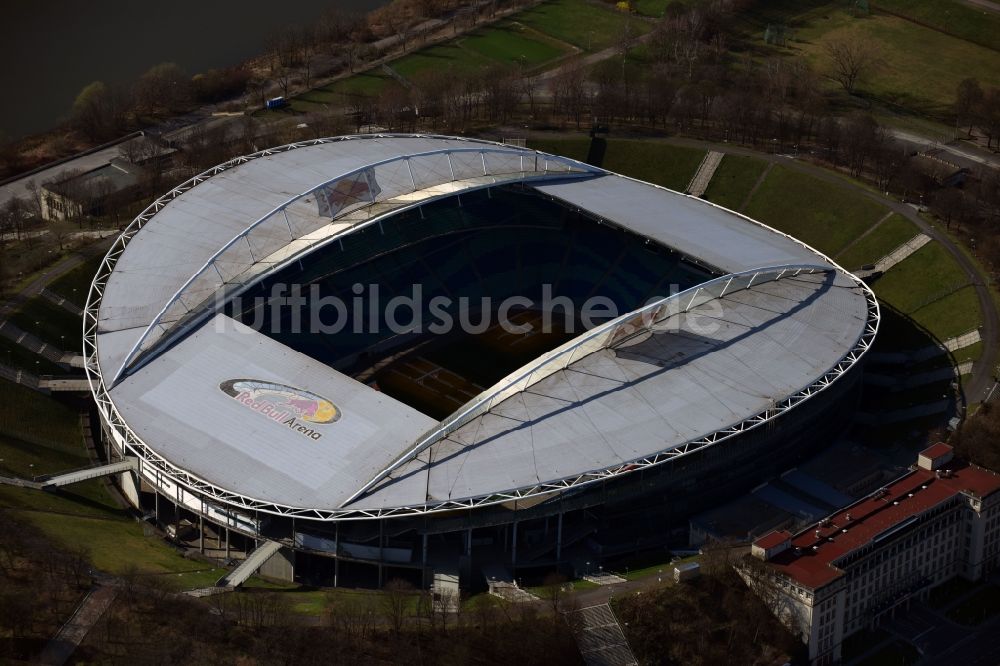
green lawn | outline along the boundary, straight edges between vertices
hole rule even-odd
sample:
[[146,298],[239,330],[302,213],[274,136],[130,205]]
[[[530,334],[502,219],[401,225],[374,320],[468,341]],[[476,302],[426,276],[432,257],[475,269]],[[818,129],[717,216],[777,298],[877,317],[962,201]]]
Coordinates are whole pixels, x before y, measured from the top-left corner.
[[726,154],[715,173],[705,193],[704,198],[712,202],[733,210],[737,210],[749,194],[768,164],[762,160],[751,157]]
[[630,140],[620,140],[610,139],[602,166],[606,169],[682,192],[687,186],[705,155],[705,151],[701,149],[677,146],[662,143]]
[[[25,478],[75,469],[89,465],[90,461],[85,450],[77,411],[52,398],[0,379],[0,474],[17,476]],[[56,494],[0,485],[0,507],[60,512],[80,515],[105,516],[117,509],[97,479],[75,485]]]
[[529,68],[536,67],[566,54],[570,51],[565,45],[544,36],[516,22],[504,22],[495,27],[476,31],[460,40],[460,46],[492,61],[510,64],[520,63]]
[[976,8],[958,0],[878,0],[871,4],[877,9],[883,9],[902,15],[970,41],[1000,51],[1000,15]]
[[[833,40],[857,40],[879,45],[881,65],[868,79],[860,82],[858,90],[894,108],[932,117],[947,117],[953,104],[956,85],[962,78],[975,77],[982,82],[996,81],[1000,65],[1000,52],[962,40],[898,17],[883,15],[861,18],[853,18],[846,11],[835,10],[812,15],[806,25],[797,31],[791,50],[801,53],[823,74],[831,71],[830,57],[825,46]],[[828,80],[829,89],[837,89],[837,83]]]
[[104,257],[104,253],[100,252],[93,257],[88,259],[75,268],[55,280],[48,286],[49,290],[59,294],[82,309],[85,305],[90,286]]
[[24,442],[41,447],[63,452],[78,451],[82,454],[80,424],[77,411],[52,398],[4,380],[0,380],[0,438],[16,438]]
[[[982,324],[982,316],[974,286],[969,285],[933,303],[919,309],[910,315],[940,340],[944,340],[968,332]],[[968,354],[972,353],[970,347],[970,351],[960,350],[955,355],[959,361],[964,360]]]
[[836,254],[887,213],[883,205],[847,189],[780,166],[775,166],[755,193],[744,212],[749,216],[787,233],[827,254]]
[[649,31],[651,27],[648,23],[618,11],[611,7],[605,8],[583,0],[552,0],[530,10],[517,15],[517,20],[522,23],[550,36],[588,51],[598,51],[613,45],[629,23],[633,35],[639,35]]
[[559,155],[582,161],[586,160],[590,144],[590,138],[581,137],[579,138],[551,139],[528,139],[527,146],[532,149],[552,154]]
[[[207,567],[203,564],[186,559],[155,534],[145,535],[143,525],[124,515],[101,518],[30,511],[25,511],[22,516],[44,531],[53,540],[69,548],[85,545],[90,551],[92,562],[99,569],[114,573],[121,573],[131,564],[136,565],[142,573],[171,573],[202,571]],[[198,587],[204,581],[192,579]]]
[[890,269],[873,283],[873,287],[878,297],[904,313],[912,315],[920,309],[931,306],[938,299],[958,290],[968,282],[966,276],[945,249],[939,244],[932,241],[925,245],[905,260]]
[[13,324],[64,351],[79,352],[82,347],[82,319],[76,315],[42,297],[35,297],[25,302],[10,318]]
[[667,7],[674,0],[634,0],[631,4],[634,10],[641,15],[659,18],[663,15]]
[[914,224],[901,215],[894,213],[867,236],[838,254],[834,257],[837,262],[849,270],[856,270],[865,265],[874,263],[917,235],[918,230]]
[[325,86],[313,89],[291,98],[290,103],[291,107],[294,111],[309,112],[322,110],[332,105],[338,107],[349,106],[355,99],[369,97],[377,97],[389,87],[397,87],[401,85],[379,69],[357,74],[335,81]]
[[388,65],[398,73],[407,79],[412,79],[420,73],[426,71],[443,71],[459,74],[470,74],[484,69],[493,63],[487,58],[469,50],[464,49],[454,43],[447,43],[426,48],[393,61]]

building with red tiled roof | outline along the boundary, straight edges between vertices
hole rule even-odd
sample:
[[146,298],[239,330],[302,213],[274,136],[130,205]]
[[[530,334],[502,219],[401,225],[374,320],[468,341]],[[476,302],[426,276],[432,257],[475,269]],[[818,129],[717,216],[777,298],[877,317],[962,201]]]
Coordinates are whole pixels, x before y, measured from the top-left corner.
[[952,446],[936,444],[919,453],[915,466],[901,478],[794,535],[775,531],[753,542],[752,555],[768,563],[767,570],[780,590],[774,611],[787,623],[800,629],[814,663],[823,664],[839,661],[842,639],[876,622],[913,598],[922,598],[933,587],[957,575],[974,581],[997,565],[1000,536],[1000,475],[953,458]]

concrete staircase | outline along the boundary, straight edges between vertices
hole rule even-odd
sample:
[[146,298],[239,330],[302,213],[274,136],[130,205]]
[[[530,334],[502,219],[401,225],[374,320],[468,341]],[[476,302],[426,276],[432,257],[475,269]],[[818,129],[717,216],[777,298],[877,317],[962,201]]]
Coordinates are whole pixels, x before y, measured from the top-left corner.
[[564,618],[570,626],[582,657],[588,666],[628,666],[638,664],[619,623],[608,603],[604,603],[564,614]]
[[242,584],[262,566],[265,562],[282,548],[282,544],[276,541],[264,540],[242,563],[217,581],[217,587],[226,587],[235,588]]
[[855,274],[864,280],[873,275],[886,272],[894,266],[907,258],[929,242],[931,241],[930,237],[924,234],[918,234],[912,239],[901,245],[884,257],[876,262],[873,269],[860,271]]
[[709,151],[702,161],[687,188],[686,192],[692,196],[699,197],[703,195],[712,179],[724,156],[724,153],[715,151]]

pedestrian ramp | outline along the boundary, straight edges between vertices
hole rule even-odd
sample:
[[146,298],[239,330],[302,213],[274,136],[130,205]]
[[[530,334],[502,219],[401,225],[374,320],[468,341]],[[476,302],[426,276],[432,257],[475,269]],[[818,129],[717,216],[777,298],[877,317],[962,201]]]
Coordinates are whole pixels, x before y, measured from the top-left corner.
[[127,458],[126,460],[99,466],[84,468],[39,480],[43,489],[47,488],[60,487],[77,483],[88,480],[130,471],[138,471],[137,458]]

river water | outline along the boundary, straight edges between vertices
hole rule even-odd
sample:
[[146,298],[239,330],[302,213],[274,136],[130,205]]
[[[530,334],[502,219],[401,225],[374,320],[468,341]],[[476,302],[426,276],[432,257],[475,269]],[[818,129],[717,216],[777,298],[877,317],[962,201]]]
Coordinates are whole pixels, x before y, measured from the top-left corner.
[[51,128],[61,119],[67,117],[77,93],[93,80],[125,84],[131,83],[150,67],[161,62],[176,62],[191,75],[208,69],[232,65],[263,52],[267,36],[286,26],[309,24],[330,7],[363,12],[385,4],[386,0],[174,0],[165,3],[147,0],[5,0],[0,13],[0,142]]

